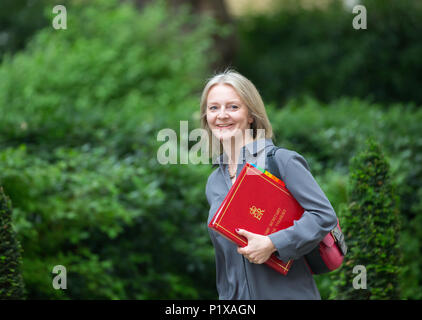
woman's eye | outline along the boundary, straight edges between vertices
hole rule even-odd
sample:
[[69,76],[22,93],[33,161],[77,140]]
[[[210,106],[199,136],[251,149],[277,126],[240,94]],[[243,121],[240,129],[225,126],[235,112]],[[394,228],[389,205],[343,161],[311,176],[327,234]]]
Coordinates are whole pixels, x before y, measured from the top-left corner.
[[237,109],[240,108],[236,105],[232,105],[231,108],[233,109]]
[[209,110],[215,110],[218,108],[215,106],[209,106]]

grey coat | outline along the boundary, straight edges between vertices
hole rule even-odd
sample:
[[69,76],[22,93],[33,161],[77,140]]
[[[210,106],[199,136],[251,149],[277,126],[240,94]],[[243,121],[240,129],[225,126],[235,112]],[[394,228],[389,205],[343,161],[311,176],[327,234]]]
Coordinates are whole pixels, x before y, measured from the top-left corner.
[[[302,218],[295,222],[293,226],[269,235],[277,250],[276,252],[283,261],[294,260],[291,268],[286,276],[275,271],[265,264],[253,264],[237,252],[237,245],[231,242],[213,230],[208,228],[209,233],[215,250],[216,276],[216,283],[220,300],[238,299],[321,299],[312,275],[304,260],[303,256],[311,251],[337,223],[337,217],[329,201],[311,174],[306,160],[297,152],[281,148],[276,152],[275,159],[282,179],[289,190],[305,210]],[[206,186],[206,196],[210,206],[208,224],[227,194],[232,184],[230,180],[227,165],[227,158],[224,154],[218,160],[217,168],[209,176]],[[265,169],[266,153],[275,146],[270,138],[252,142],[241,149],[240,158],[237,170],[237,176],[246,162],[252,162]]]

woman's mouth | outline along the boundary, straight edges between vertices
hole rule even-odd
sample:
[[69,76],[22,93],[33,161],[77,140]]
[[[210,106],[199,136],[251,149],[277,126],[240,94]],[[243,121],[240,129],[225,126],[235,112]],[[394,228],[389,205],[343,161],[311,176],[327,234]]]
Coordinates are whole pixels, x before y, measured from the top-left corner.
[[222,129],[229,129],[233,127],[233,124],[219,124],[221,125],[217,125],[216,124],[217,128]]

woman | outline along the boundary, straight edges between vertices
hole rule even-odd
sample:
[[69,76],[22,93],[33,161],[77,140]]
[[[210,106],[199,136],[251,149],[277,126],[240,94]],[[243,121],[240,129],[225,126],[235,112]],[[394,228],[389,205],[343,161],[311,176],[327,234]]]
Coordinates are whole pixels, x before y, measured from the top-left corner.
[[[245,230],[236,231],[248,239],[248,246],[241,248],[209,228],[209,233],[215,250],[216,280],[219,299],[321,299],[312,275],[303,257],[312,250],[337,223],[337,217],[330,203],[311,174],[306,160],[296,152],[280,148],[274,155],[282,179],[289,190],[305,210],[303,216],[290,227],[267,236],[258,235]],[[217,167],[209,176],[206,186],[206,194],[210,207],[208,219],[209,223],[242,169],[246,162],[265,163],[266,155],[274,146],[272,139],[272,129],[265,110],[264,104],[255,86],[247,78],[232,70],[228,70],[211,78],[206,84],[201,97],[201,124],[211,137],[221,144],[223,151],[216,160]],[[277,254],[282,261],[293,259],[294,263],[286,276],[275,271],[263,263],[273,254]]]

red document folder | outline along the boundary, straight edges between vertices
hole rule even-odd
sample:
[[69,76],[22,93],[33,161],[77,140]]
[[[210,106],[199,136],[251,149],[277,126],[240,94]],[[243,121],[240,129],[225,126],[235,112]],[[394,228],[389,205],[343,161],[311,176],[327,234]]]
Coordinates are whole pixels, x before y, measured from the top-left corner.
[[[258,168],[256,166],[246,163],[243,169],[212,219],[208,226],[235,243],[242,247],[247,246],[247,239],[236,232],[236,228],[243,229],[255,233],[263,235],[267,235],[289,227],[302,216],[304,210],[291,194],[285,186],[283,182],[266,171]],[[277,271],[285,275],[288,273],[293,261],[282,261],[273,253],[265,263]]]

